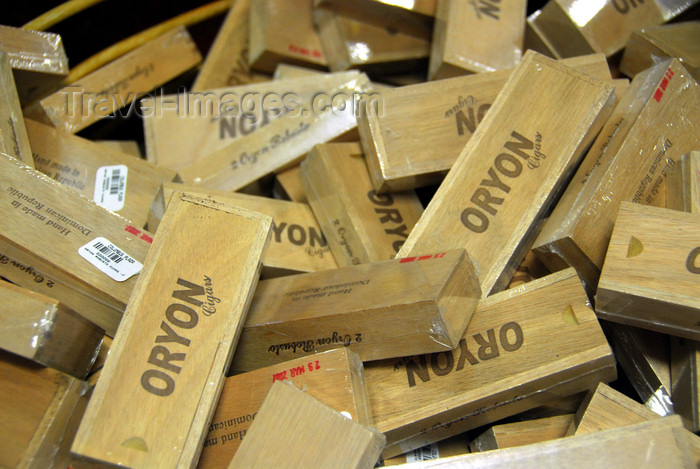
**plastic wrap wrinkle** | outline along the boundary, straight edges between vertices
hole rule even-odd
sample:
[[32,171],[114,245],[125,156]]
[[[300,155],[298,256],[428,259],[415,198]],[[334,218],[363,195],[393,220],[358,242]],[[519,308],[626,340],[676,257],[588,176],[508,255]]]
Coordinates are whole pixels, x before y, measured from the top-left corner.
[[373,55],[371,50],[367,43],[363,42],[352,42],[347,45],[350,56],[353,62],[365,62],[369,60]]
[[582,27],[586,26],[605,6],[608,3],[607,0],[574,0],[566,10],[567,14],[574,22],[577,26]]
[[657,414],[663,417],[674,414],[673,402],[671,400],[670,394],[663,385],[661,387],[654,391],[646,401],[645,406]]

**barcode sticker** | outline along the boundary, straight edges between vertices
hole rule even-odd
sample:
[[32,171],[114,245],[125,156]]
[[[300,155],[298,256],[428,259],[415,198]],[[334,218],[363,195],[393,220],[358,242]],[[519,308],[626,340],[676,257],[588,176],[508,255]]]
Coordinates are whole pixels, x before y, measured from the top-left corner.
[[128,255],[105,238],[99,237],[81,247],[78,251],[81,256],[108,276],[117,281],[124,281],[137,274],[141,271],[143,265]]
[[406,462],[408,463],[438,459],[439,457],[439,450],[437,444],[431,444],[406,453]]
[[124,207],[127,178],[128,169],[126,165],[115,165],[113,166],[103,166],[98,169],[96,175],[94,195],[94,201],[99,205],[111,211],[119,211]]

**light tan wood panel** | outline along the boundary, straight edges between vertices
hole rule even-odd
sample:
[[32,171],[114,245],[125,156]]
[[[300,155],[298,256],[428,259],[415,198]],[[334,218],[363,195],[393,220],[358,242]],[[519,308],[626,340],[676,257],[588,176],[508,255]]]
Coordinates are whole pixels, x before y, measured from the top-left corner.
[[342,348],[325,352],[310,358],[302,358],[285,362],[269,367],[227,378],[215,413],[212,419],[198,465],[201,469],[208,468],[227,467],[240,445],[273,383],[280,381],[290,382],[321,402],[361,424],[371,426],[372,422],[367,395],[364,386],[364,369],[358,356],[350,350]]
[[365,374],[375,426],[387,436],[386,456],[396,455],[439,440],[595,387],[599,381],[609,381],[615,378],[615,361],[583,288],[572,268],[481,300],[456,350],[365,364]]
[[[466,248],[477,266],[482,292],[486,295],[504,289],[529,248],[536,234],[537,225],[551,206],[608,115],[613,101],[612,85],[583,74],[544,56],[528,51],[523,61],[512,74],[482,123],[476,130],[399,252],[399,256],[450,248]],[[566,120],[556,116],[562,106],[570,110]],[[531,113],[536,102],[538,119],[532,119]]]
[[469,321],[480,295],[468,256],[463,251],[455,250],[436,254],[347,267],[326,271],[265,280],[259,284],[232,365],[233,371],[247,371],[294,358],[345,346],[356,352],[364,361],[451,349],[456,346]]
[[630,87],[601,131],[539,235],[532,248],[551,270],[557,270],[567,265],[575,267],[591,291],[596,287],[617,212],[621,202],[626,200],[649,205],[664,206],[665,180],[669,170],[680,157],[700,144],[700,105],[700,87],[677,60],[663,62],[636,76]]
[[18,159],[28,166],[34,166],[32,152],[24,123],[22,110],[19,99],[8,54],[0,51],[0,97],[3,104],[0,108],[0,151]]
[[573,419],[573,414],[569,414],[533,420],[528,420],[493,426],[470,443],[471,452],[496,450],[526,445],[565,437],[568,429]]
[[378,195],[372,186],[360,145],[356,143],[339,143],[316,145],[301,165],[302,183],[312,209],[327,238],[336,261],[342,266],[381,261],[394,258],[423,212],[423,208],[414,191]]
[[468,74],[512,68],[519,63],[523,52],[526,8],[526,1],[522,0],[504,2],[489,0],[481,0],[477,2],[466,2],[462,0],[438,0],[437,5],[435,28],[433,33],[428,77],[432,80],[448,78]]
[[[150,467],[154,465],[190,467],[195,464],[203,446],[207,426],[212,416],[223,385],[225,371],[235,348],[259,273],[261,256],[269,240],[271,221],[269,217],[200,198],[186,193],[176,193],[171,201],[171,210],[165,216],[130,301],[72,447],[72,453],[98,461],[129,466]],[[209,256],[216,256],[216,262],[201,262]]]
[[698,318],[700,307],[700,216],[661,208],[644,206],[624,201],[620,207],[598,286],[596,297],[596,311],[598,316],[607,320],[684,337],[696,340],[700,339],[700,324]]
[[698,387],[698,380],[700,373],[700,342],[676,337],[671,337],[671,382],[674,411],[682,417],[685,427],[694,432],[700,431],[700,391]]
[[56,300],[0,280],[0,348],[24,357],[80,379],[85,379],[96,358],[102,342],[104,331]]
[[148,42],[70,85],[43,99],[27,115],[38,120],[44,114],[47,123],[68,132],[75,133],[120,109],[129,106],[123,113],[134,113],[134,108],[129,104],[136,99],[197,65],[201,60],[201,55],[185,27],[178,27]]
[[666,186],[666,207],[674,210],[678,210],[700,215],[700,151],[691,151],[680,158],[670,170]]
[[[277,382],[272,385],[248,433],[228,467],[233,469],[241,467],[288,467],[292,468],[325,467],[364,468],[372,467],[379,457],[386,438],[375,429],[357,423],[322,403],[308,394],[296,388],[291,383]],[[278,435],[278,438],[269,438],[271,434]]]

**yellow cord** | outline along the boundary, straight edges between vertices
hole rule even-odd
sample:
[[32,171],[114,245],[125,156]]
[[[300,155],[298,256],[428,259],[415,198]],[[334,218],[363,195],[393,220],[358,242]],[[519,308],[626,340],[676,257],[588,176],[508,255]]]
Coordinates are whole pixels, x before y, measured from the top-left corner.
[[60,22],[82,11],[95,4],[102,2],[103,0],[70,0],[57,6],[34,19],[23,26],[23,29],[28,29],[40,31],[43,31]]
[[138,47],[144,43],[157,37],[170,30],[180,26],[187,26],[196,24],[226,11],[230,8],[234,0],[218,0],[180,15],[143,31],[121,41],[107,48],[87,59],[72,69],[64,82],[65,86],[71,84],[88,74]]

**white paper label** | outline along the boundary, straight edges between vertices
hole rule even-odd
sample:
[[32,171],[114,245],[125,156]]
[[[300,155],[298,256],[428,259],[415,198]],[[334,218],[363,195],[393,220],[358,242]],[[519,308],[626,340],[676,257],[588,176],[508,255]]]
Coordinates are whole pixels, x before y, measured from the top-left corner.
[[408,463],[431,460],[438,459],[439,457],[439,450],[437,444],[432,444],[425,446],[406,453],[406,462]]
[[98,169],[96,175],[94,195],[94,201],[99,205],[111,211],[120,211],[124,206],[128,168],[124,165],[116,165],[112,166],[103,166]]
[[124,281],[139,273],[143,267],[141,263],[129,256],[104,237],[99,237],[78,249],[80,256],[116,281]]

